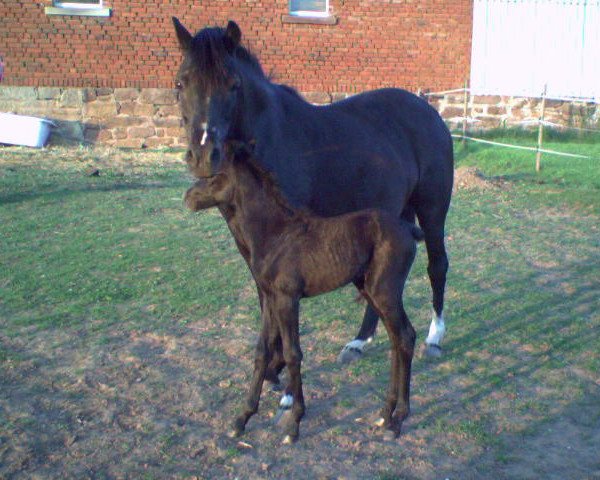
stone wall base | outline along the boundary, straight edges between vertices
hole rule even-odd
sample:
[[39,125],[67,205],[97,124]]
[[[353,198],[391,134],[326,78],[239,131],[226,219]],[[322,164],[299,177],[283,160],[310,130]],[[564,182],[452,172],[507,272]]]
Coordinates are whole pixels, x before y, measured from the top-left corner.
[[162,146],[183,146],[187,144],[181,127],[180,114],[175,92],[170,89],[101,88],[10,87],[0,87],[0,111],[47,118],[53,120],[57,125],[50,138],[51,144],[66,144],[95,143],[119,147],[138,148],[152,148]]
[[[0,88],[0,111],[47,118],[58,124],[51,137],[51,144],[75,144],[86,143],[133,148],[183,147],[187,144],[174,91],[170,89],[92,88],[18,87],[6,86]],[[472,129],[485,129],[519,125],[526,126],[528,120],[535,121],[540,116],[541,100],[517,97],[493,96],[476,96],[468,98],[468,116],[475,120],[468,125]],[[547,100],[544,119],[563,126],[600,129],[600,105],[591,103]],[[429,101],[453,127],[462,125],[464,94],[427,95]],[[326,104],[349,97],[344,93],[334,93],[308,92],[303,95],[309,101],[316,104]]]
[[[508,127],[532,127],[537,128],[537,122],[540,117],[542,105],[542,98],[532,98],[492,95],[482,95],[480,96],[468,96],[467,101],[467,114],[470,129],[486,129]],[[588,102],[555,100],[545,99],[544,120],[565,127],[592,129],[600,129],[600,105]],[[465,98],[463,93],[458,94],[436,95],[427,96],[429,101],[449,124],[454,127],[462,126]]]

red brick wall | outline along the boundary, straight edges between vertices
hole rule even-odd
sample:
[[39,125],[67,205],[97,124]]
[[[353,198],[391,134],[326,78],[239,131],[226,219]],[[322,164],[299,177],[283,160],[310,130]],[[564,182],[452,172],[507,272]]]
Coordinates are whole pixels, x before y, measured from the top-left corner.
[[338,19],[337,25],[309,25],[282,23],[282,16],[287,13],[288,0],[105,0],[105,6],[112,7],[112,16],[108,18],[68,16],[46,16],[43,7],[51,5],[51,0],[1,0],[0,5],[0,52],[6,64],[4,85],[25,86],[170,88],[180,57],[170,17],[175,15],[193,31],[207,25],[224,25],[228,19],[235,19],[242,28],[246,42],[259,57],[266,71],[273,73],[276,81],[289,84],[303,92],[353,92],[385,86],[398,86],[413,90],[419,88],[436,90],[461,86],[469,72],[472,7],[470,0],[330,0],[331,9]]

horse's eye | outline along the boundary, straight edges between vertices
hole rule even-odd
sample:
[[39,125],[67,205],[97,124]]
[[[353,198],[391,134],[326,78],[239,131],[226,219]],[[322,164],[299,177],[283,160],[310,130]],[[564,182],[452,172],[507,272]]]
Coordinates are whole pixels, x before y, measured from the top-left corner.
[[175,88],[179,90],[181,90],[183,87],[182,83],[180,81],[176,81],[175,84]]

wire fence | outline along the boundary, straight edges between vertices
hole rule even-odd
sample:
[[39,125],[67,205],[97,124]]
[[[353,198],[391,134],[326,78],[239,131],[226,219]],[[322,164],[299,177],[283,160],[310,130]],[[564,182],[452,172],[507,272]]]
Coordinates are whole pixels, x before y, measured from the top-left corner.
[[[563,125],[545,120],[545,108],[547,97],[545,88],[541,97],[536,97],[541,99],[540,117],[536,118],[529,118],[516,122],[512,125],[537,126],[538,130],[537,146],[533,147],[493,141],[471,135],[469,131],[469,125],[475,125],[482,121],[472,115],[472,98],[466,82],[465,87],[436,92],[429,92],[423,93],[419,91],[419,97],[441,97],[452,94],[462,93],[464,97],[463,108],[463,115],[444,119],[450,123],[462,123],[462,131],[456,131],[452,134],[453,138],[462,140],[463,144],[467,141],[501,147],[536,152],[536,171],[540,171],[542,154],[547,154],[573,158],[600,160],[591,156],[548,149],[543,148],[544,128],[565,131],[569,130],[586,133],[595,133],[600,135],[600,129],[596,129]],[[555,98],[553,96],[550,100],[595,102],[595,99]],[[471,105],[471,115],[468,115],[469,105]]]

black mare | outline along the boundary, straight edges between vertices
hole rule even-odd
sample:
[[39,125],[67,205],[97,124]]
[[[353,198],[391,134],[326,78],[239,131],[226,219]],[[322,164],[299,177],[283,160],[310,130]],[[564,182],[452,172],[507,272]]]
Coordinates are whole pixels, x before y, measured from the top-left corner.
[[[184,57],[176,78],[180,107],[189,142],[186,160],[191,171],[198,178],[218,172],[225,142],[238,141],[253,145],[255,157],[262,167],[271,172],[293,206],[307,208],[317,215],[330,216],[372,207],[381,208],[409,222],[415,222],[415,215],[424,232],[428,258],[428,271],[433,293],[433,316],[426,342],[426,353],[440,355],[440,344],[445,331],[443,315],[444,292],[448,262],[444,244],[444,225],[451,198],[453,178],[453,153],[451,136],[440,116],[427,102],[402,89],[384,89],[363,93],[328,106],[314,106],[306,102],[290,87],[273,83],[264,73],[258,61],[241,43],[242,32],[234,22],[229,22],[226,28],[214,27],[202,29],[193,37],[175,17],[175,29]],[[357,337],[344,348],[340,357],[345,360],[360,351],[375,332],[378,315],[369,304]],[[241,254],[247,259],[249,251],[237,226],[228,221]],[[274,382],[283,364],[280,359],[274,359],[268,375]],[[226,126],[228,131],[208,131],[208,124]],[[225,219],[231,218],[230,212],[221,208]],[[259,297],[262,303],[263,293],[258,285]]]

